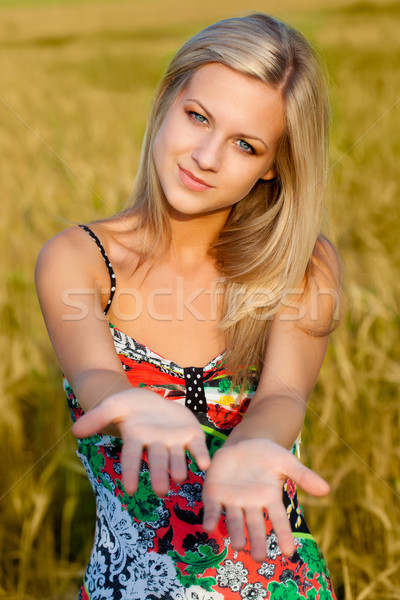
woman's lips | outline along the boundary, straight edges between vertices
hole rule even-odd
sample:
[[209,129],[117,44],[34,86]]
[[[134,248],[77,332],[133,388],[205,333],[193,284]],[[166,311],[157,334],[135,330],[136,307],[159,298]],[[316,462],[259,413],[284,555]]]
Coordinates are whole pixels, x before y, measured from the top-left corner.
[[189,171],[185,169],[178,165],[179,171],[179,175],[182,182],[188,189],[195,191],[204,191],[213,188],[214,186],[208,184],[202,180],[196,177]]

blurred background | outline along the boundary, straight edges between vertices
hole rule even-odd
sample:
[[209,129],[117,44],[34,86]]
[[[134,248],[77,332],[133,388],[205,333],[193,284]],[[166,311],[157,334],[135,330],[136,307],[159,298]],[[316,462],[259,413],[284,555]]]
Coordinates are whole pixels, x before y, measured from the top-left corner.
[[341,326],[334,334],[320,379],[310,401],[303,437],[302,460],[330,481],[333,492],[324,500],[301,496],[308,524],[326,555],[339,600],[400,599],[400,425],[399,409],[400,173],[400,4],[388,1],[354,2],[343,0],[250,0],[185,0],[0,0],[0,153],[1,227],[0,350],[1,355],[0,428],[0,596],[10,599],[74,599],[91,550],[95,521],[93,494],[77,458],[58,367],[45,330],[34,289],[33,274],[37,253],[49,238],[71,224],[110,216],[126,204],[133,185],[143,133],[154,88],[172,55],[189,36],[217,19],[261,10],[286,20],[300,29],[317,49],[329,72],[333,107],[326,233],[337,246],[345,265],[345,309]]

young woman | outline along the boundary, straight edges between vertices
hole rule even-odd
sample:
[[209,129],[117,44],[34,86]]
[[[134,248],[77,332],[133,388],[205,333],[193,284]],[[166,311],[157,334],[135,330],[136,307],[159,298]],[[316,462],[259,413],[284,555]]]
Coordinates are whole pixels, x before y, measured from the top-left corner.
[[86,226],[71,227],[48,242],[39,255],[36,274],[38,292],[48,331],[65,376],[65,386],[82,460],[96,495],[98,517],[93,550],[79,597],[83,599],[189,600],[335,598],[326,564],[309,531],[298,503],[294,482],[316,497],[328,493],[328,484],[294,457],[308,397],[318,376],[332,326],[338,285],[336,253],[320,231],[326,169],[328,113],[323,77],[309,44],[295,30],[263,13],[217,22],[189,40],[173,59],[160,86],[150,117],[131,207],[112,218]]

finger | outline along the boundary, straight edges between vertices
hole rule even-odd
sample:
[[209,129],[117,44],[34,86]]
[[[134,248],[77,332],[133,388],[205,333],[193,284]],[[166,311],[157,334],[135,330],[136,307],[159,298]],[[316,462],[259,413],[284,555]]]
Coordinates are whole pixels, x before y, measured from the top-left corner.
[[203,528],[210,533],[214,531],[220,519],[222,509],[221,504],[215,501],[205,499],[203,494],[204,507]]
[[187,448],[190,453],[193,457],[196,463],[201,470],[205,470],[209,467],[210,463],[210,458],[208,450],[205,442],[205,438],[203,435],[194,437],[188,444]]
[[72,432],[77,438],[82,438],[90,436],[101,431],[113,421],[113,414],[110,406],[104,403],[91,409],[79,418],[74,424],[72,428]]
[[232,545],[234,549],[239,550],[243,549],[247,542],[245,535],[244,528],[244,518],[242,509],[239,507],[230,506],[226,508],[226,520],[229,536],[230,536]]
[[295,552],[296,548],[294,544],[293,536],[287,514],[281,499],[279,499],[268,506],[268,514],[273,528],[278,540],[278,544],[283,554],[289,557]]
[[182,447],[175,446],[170,448],[170,471],[172,479],[177,483],[181,483],[187,479],[187,462],[186,455]]
[[121,463],[124,488],[128,494],[133,495],[137,489],[139,473],[143,450],[141,442],[134,439],[126,439],[123,444],[121,454]]
[[287,471],[287,476],[292,479],[306,492],[315,496],[322,496],[327,495],[330,491],[330,485],[321,477],[298,461],[293,455],[290,455]]
[[168,460],[168,452],[165,446],[160,443],[154,443],[149,446],[147,452],[150,470],[150,478],[153,491],[159,496],[164,496],[168,493],[169,487]]
[[266,528],[264,511],[258,507],[250,507],[245,510],[247,530],[248,530],[252,558],[258,562],[263,562],[266,557]]

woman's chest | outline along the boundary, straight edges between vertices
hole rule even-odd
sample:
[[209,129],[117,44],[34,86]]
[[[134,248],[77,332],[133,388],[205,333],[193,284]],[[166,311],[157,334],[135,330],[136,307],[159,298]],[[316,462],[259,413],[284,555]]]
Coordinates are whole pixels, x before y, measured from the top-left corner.
[[130,277],[118,276],[117,281],[117,290],[108,314],[109,321],[128,335],[162,355],[183,366],[197,365],[201,366],[206,364],[215,356],[224,350],[224,341],[218,326],[221,312],[222,292],[214,272],[209,269],[200,269],[196,272],[188,273],[184,276],[174,273],[172,269],[160,266],[145,273],[137,273]]

